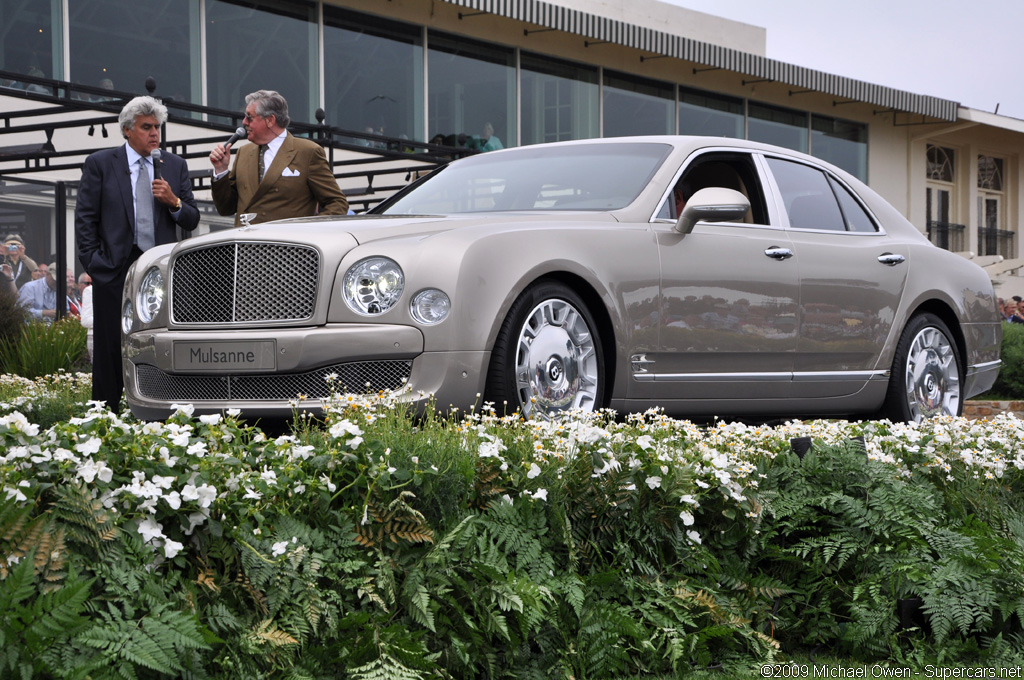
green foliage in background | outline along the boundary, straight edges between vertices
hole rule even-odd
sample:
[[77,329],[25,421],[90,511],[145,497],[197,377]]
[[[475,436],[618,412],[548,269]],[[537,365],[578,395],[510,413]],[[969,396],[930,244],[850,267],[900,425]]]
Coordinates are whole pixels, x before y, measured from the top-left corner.
[[69,317],[52,323],[46,323],[36,320],[20,324],[20,330],[7,337],[0,337],[0,368],[4,372],[31,379],[63,371],[70,372],[87,366],[86,330],[77,319]]
[[[1002,362],[997,379],[990,391],[991,395],[997,395],[1001,398],[1015,400],[1024,400],[1024,324],[1003,323],[1002,327],[1003,333],[1001,348],[1001,356]],[[979,398],[986,398],[985,394]]]

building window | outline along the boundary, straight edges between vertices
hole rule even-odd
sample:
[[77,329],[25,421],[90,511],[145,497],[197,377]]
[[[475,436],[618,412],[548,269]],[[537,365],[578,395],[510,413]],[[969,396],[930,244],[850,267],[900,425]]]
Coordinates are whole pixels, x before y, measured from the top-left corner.
[[[61,28],[62,6],[61,0],[35,0],[31,1],[0,0],[0,25],[3,37],[0,41],[0,70],[47,78],[62,79],[63,49],[63,32]],[[26,89],[26,84],[16,80],[8,82],[0,79],[0,86]]]
[[598,69],[522,52],[520,61],[521,69],[521,91],[522,95],[521,118],[523,144],[529,144],[598,137]]
[[[422,30],[414,26],[395,22],[324,5],[324,30],[325,108],[328,124],[348,130],[372,132],[388,136],[424,141],[423,105],[424,94]],[[367,140],[358,139],[357,144]]]
[[1003,159],[982,155],[977,158],[978,165],[977,169],[978,173],[977,185],[978,191],[977,204],[979,224],[978,235],[978,250],[980,255],[1000,255],[1006,258],[1012,257],[1014,250],[1014,232],[1003,229],[1002,211],[1003,197]]
[[766,143],[806,153],[808,149],[808,113],[751,102],[748,106],[748,140]]
[[[146,79],[151,76],[156,80],[155,96],[182,101],[201,101],[198,73],[199,49],[197,32],[191,31],[193,17],[198,16],[198,0],[170,0],[148,6],[141,12],[137,0],[68,0],[70,68],[69,78],[74,84],[130,92],[145,92]],[[102,95],[92,93],[82,95],[88,99],[99,99]],[[116,39],[110,32],[117,26]]]
[[716,136],[741,139],[745,138],[744,121],[744,105],[742,100],[702,91],[679,87],[678,134]]
[[661,82],[637,78],[623,74],[605,71],[603,93],[603,137],[638,135],[648,135],[671,134],[675,133],[674,112],[675,86]]
[[314,122],[312,112],[319,106],[319,57],[316,9],[314,3],[295,0],[206,0],[206,25],[208,100],[210,106],[237,111],[244,111],[246,94],[263,89],[277,91],[288,100],[290,118],[298,122]]
[[481,137],[488,123],[503,146],[514,146],[516,142],[516,112],[514,50],[471,40],[464,37],[430,32],[428,36],[428,109],[430,138],[441,134],[447,143],[454,145],[460,135]]
[[862,181],[867,182],[867,126],[863,124],[820,116],[812,115],[810,154],[847,171]]
[[955,170],[955,150],[928,144],[926,154],[926,199],[927,233],[929,240],[937,246],[955,252],[967,250],[966,235],[966,226],[955,222],[954,190]]

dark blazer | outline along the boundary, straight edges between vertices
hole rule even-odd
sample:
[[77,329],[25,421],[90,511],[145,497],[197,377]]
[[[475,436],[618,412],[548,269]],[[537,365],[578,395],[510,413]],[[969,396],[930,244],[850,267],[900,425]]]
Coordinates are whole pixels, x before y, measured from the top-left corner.
[[250,223],[259,223],[279,219],[309,216],[316,214],[331,215],[343,215],[347,213],[348,203],[333,174],[322,146],[310,140],[295,137],[289,132],[265,174],[263,181],[258,182],[258,145],[250,143],[239,148],[234,164],[226,175],[212,184],[212,197],[220,215],[236,214],[235,225],[240,226],[239,215],[243,213],[257,213]]
[[[123,277],[133,260],[132,256],[135,227],[135,213],[126,146],[122,146],[93,153],[87,157],[84,165],[75,212],[75,228],[80,262],[96,284],[104,285],[114,283]],[[156,245],[177,241],[176,225],[189,232],[199,224],[199,214],[192,191],[186,161],[166,150],[162,155],[162,176],[182,202],[177,220],[172,216],[170,207],[159,201],[154,202],[154,220]]]

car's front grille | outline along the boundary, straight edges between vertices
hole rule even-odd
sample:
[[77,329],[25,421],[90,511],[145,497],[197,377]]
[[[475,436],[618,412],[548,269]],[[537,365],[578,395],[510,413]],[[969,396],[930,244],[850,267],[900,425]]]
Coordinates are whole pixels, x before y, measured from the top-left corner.
[[[271,400],[286,401],[302,395],[310,399],[319,399],[329,397],[332,387],[336,393],[365,394],[398,390],[404,386],[411,374],[412,360],[392,360],[388,361],[368,361],[344,363],[295,374],[193,375],[168,374],[151,365],[141,363],[136,367],[138,390],[144,397],[161,401],[188,402],[216,400],[249,401]],[[332,374],[339,376],[329,384],[328,377]]]
[[320,273],[320,255],[315,248],[288,244],[239,242],[221,244],[184,251],[172,263],[170,294],[173,321],[178,324],[248,324],[267,321],[307,321],[313,316]]

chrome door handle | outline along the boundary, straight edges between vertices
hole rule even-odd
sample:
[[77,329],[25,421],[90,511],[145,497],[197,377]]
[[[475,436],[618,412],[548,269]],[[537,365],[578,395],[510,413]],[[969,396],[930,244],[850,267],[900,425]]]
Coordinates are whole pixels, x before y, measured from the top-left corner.
[[791,249],[775,246],[771,246],[764,251],[764,254],[769,257],[778,260],[784,260],[793,256],[794,254]]
[[884,253],[877,258],[879,262],[886,265],[893,266],[904,262],[906,258],[902,254]]

